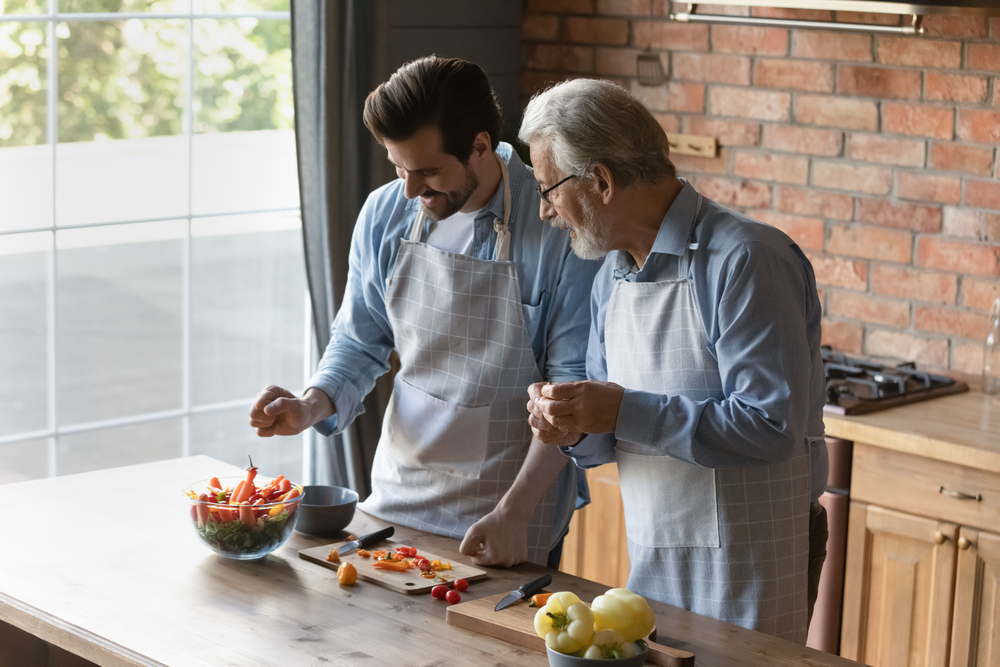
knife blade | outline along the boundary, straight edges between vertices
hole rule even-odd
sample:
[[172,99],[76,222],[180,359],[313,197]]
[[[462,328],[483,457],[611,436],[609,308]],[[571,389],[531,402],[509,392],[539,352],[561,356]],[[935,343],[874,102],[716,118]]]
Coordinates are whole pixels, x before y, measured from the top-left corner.
[[348,542],[337,548],[338,555],[342,556],[356,549],[375,544],[393,535],[394,533],[394,527],[390,526],[368,534],[367,534],[355,540]]
[[545,574],[544,576],[523,585],[506,596],[496,605],[495,611],[499,611],[509,606],[519,600],[529,598],[540,591],[551,583],[552,579],[551,574]]

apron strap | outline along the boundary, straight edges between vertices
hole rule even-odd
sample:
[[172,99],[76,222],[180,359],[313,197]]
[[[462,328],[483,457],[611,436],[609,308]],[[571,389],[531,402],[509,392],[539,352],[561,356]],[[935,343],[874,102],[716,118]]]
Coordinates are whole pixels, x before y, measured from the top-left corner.
[[418,212],[415,218],[409,234],[409,240],[413,242],[420,242],[422,235],[425,218],[424,210],[422,206],[418,206]]
[[693,219],[690,233],[688,239],[688,248],[681,256],[678,265],[678,280],[686,280],[693,253],[699,247],[698,243],[694,241],[695,235],[695,230],[699,223],[698,219],[703,203],[703,197],[699,192],[696,209]]
[[496,261],[509,261],[509,249],[510,242],[509,223],[509,218],[511,210],[511,192],[509,184],[509,175],[507,165],[505,161],[497,154],[493,153],[500,167],[504,194],[503,206],[504,214],[504,218],[502,221],[498,218],[494,218],[494,228],[497,233],[497,237],[495,257]]

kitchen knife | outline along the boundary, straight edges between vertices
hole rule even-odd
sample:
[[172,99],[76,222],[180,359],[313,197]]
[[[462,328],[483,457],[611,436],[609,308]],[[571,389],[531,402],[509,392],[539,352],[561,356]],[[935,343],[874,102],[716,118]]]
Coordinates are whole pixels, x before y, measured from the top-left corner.
[[394,534],[394,527],[390,526],[377,531],[363,536],[355,540],[348,542],[337,548],[338,555],[342,556],[356,549],[369,546],[388,538]]
[[518,600],[530,598],[552,582],[551,574],[546,574],[540,578],[523,585],[506,596],[496,605],[495,611],[499,611],[509,606]]

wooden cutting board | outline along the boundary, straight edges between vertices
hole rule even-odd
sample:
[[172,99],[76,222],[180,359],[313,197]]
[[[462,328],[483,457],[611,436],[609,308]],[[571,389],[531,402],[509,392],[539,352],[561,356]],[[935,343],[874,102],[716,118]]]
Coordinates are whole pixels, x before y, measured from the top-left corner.
[[[499,612],[494,611],[496,604],[507,594],[500,594],[473,600],[448,607],[446,611],[446,622],[451,625],[513,643],[521,647],[546,652],[545,641],[537,635],[534,629],[534,617],[539,609],[528,607],[527,602],[517,602]],[[647,663],[664,667],[695,667],[695,658],[692,653],[675,649],[653,642],[648,642],[649,648]]]
[[[351,562],[358,571],[358,578],[405,594],[427,594],[438,582],[433,579],[420,576],[420,572],[416,567],[402,572],[373,568],[374,558],[363,558],[355,550],[341,557],[341,562]],[[438,560],[451,563],[452,569],[439,572],[451,581],[461,578],[471,581],[482,579],[488,575],[486,571],[419,549],[418,554],[431,561]],[[298,551],[300,558],[337,571],[339,564],[326,561],[330,551],[344,544],[344,541]],[[368,549],[390,550],[405,544],[391,540],[386,540]]]

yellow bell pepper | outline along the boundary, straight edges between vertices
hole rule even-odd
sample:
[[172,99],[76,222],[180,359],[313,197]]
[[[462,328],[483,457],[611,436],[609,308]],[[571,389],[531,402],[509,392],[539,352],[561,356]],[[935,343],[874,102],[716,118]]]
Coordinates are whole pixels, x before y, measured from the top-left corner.
[[575,653],[589,645],[594,633],[594,616],[591,610],[572,592],[558,592],[551,595],[546,604],[535,614],[534,627],[539,637],[545,639],[546,645],[553,650],[562,653]]
[[630,658],[634,656],[636,652],[635,643],[625,640],[621,633],[613,629],[604,629],[595,633],[591,641],[591,645],[587,648],[582,657],[589,659],[613,659]]
[[618,630],[626,641],[633,642],[648,635],[655,625],[655,615],[644,598],[626,589],[611,589],[601,596],[596,597],[591,605],[597,630],[610,629]]

